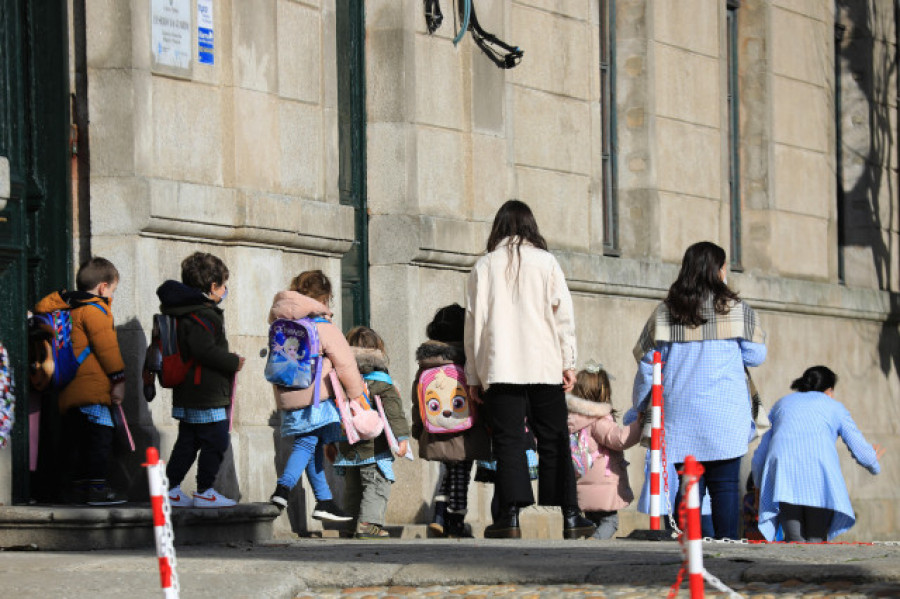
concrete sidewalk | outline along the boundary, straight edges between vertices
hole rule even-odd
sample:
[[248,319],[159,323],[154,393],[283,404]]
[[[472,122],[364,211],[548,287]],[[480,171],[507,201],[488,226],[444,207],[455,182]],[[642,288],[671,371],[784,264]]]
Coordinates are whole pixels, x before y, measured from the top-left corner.
[[[462,585],[467,584],[672,584],[682,563],[679,545],[673,542],[609,541],[543,541],[429,540],[373,542],[326,539],[301,539],[288,542],[180,547],[177,551],[177,567],[182,597],[219,599],[243,597],[288,599],[305,592],[349,587]],[[15,598],[67,598],[126,599],[160,598],[156,556],[150,549],[82,552],[5,551],[0,556],[0,574],[4,596]],[[900,545],[751,545],[708,543],[704,547],[706,569],[724,582],[780,582],[790,580],[819,583],[838,581],[896,583],[900,594]]]

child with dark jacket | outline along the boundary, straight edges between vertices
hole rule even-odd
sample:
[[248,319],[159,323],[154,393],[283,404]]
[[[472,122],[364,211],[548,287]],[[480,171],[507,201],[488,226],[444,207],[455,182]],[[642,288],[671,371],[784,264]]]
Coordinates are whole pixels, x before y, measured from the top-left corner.
[[[157,290],[162,312],[177,319],[177,336],[180,353],[184,360],[193,360],[193,366],[188,372],[183,382],[174,388],[172,416],[179,421],[178,436],[167,465],[166,474],[170,483],[169,499],[172,506],[179,507],[218,508],[235,506],[236,502],[220,494],[213,487],[219,468],[230,445],[228,409],[230,405],[235,374],[244,365],[244,358],[230,351],[224,328],[224,315],[219,305],[228,294],[227,283],[229,272],[222,260],[212,254],[196,252],[182,262],[181,282],[170,280],[163,283]],[[180,484],[197,458],[197,488],[191,499],[182,491]]]
[[111,505],[125,502],[125,497],[112,489],[107,483],[108,465],[114,438],[114,423],[109,406],[121,404],[124,397],[125,368],[117,340],[111,308],[112,300],[119,281],[119,272],[110,261],[96,256],[81,265],[76,276],[76,291],[55,292],[41,299],[35,307],[35,312],[46,313],[61,310],[70,310],[73,352],[77,356],[85,351],[89,352],[76,372],[75,377],[59,394],[59,408],[62,415],[63,447],[67,449],[66,460],[69,464],[73,497],[92,505]]
[[[352,445],[345,441],[340,443],[334,464],[336,473],[345,479],[345,508],[355,517],[356,525],[354,537],[358,539],[378,539],[388,537],[388,532],[383,529],[391,485],[394,481],[393,458],[385,432],[373,439],[360,441]],[[402,457],[408,450],[409,429],[399,394],[388,372],[388,361],[383,340],[373,329],[359,325],[347,332],[347,340],[355,356],[358,368],[367,384],[369,401],[376,410],[375,396],[379,396],[382,402],[386,420],[398,442],[397,455]]]
[[470,537],[464,523],[467,507],[467,495],[474,460],[491,460],[490,438],[485,425],[484,413],[479,412],[471,428],[455,433],[433,433],[428,431],[423,423],[418,402],[418,386],[421,375],[426,369],[452,364],[465,366],[464,335],[465,310],[456,303],[439,309],[426,329],[427,341],[418,347],[415,354],[419,367],[414,378],[411,396],[413,404],[412,413],[412,435],[419,441],[419,455],[422,459],[443,463],[445,469],[440,488],[434,499],[433,518],[429,528],[434,536]]

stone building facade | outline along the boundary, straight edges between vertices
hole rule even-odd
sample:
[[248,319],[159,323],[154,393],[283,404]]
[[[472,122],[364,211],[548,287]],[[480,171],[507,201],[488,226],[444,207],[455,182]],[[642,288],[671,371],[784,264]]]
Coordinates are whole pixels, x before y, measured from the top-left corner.
[[[171,66],[155,45],[154,18],[165,2],[129,0],[68,0],[69,80],[80,145],[72,196],[72,266],[90,254],[106,256],[123,272],[114,310],[129,371],[127,408],[141,443],[159,443],[166,456],[177,433],[167,392],[150,405],[142,400],[139,370],[160,281],[178,276],[180,259],[198,249],[221,255],[231,270],[225,320],[232,345],[249,359],[239,378],[232,448],[218,485],[243,501],[266,501],[285,454],[261,357],[270,298],[301,270],[320,268],[347,288],[338,318],[344,326],[365,319],[385,337],[393,375],[404,392],[415,369],[413,353],[437,307],[463,301],[466,272],[483,251],[495,209],[512,196],[528,203],[565,272],[575,299],[580,364],[599,359],[614,376],[613,401],[621,411],[629,405],[635,365],[630,351],[647,316],[675,277],[684,248],[704,238],[726,247],[732,262],[728,280],[759,313],[769,336],[769,359],[753,374],[767,407],[788,391],[789,382],[811,364],[827,364],[841,376],[838,392],[869,440],[888,447],[881,476],[873,479],[840,450],[859,524],[845,539],[896,539],[900,532],[897,506],[900,330],[897,171],[897,43],[895,3],[875,0],[475,0],[481,26],[525,50],[519,67],[498,70],[467,37],[454,47],[453,4],[444,1],[445,24],[430,36],[420,0],[216,0],[211,3],[214,34],[213,64],[198,60],[198,0],[186,0],[191,56],[184,66]],[[387,517],[391,523],[424,522],[439,470],[434,464],[401,461]],[[315,530],[305,493],[298,493],[280,532]],[[470,521],[484,525],[492,489],[472,484]],[[12,499],[16,461],[0,449],[0,494]],[[137,499],[144,483],[134,458],[119,475]],[[643,453],[630,450],[632,487],[642,481]],[[631,513],[622,529],[644,523]]]

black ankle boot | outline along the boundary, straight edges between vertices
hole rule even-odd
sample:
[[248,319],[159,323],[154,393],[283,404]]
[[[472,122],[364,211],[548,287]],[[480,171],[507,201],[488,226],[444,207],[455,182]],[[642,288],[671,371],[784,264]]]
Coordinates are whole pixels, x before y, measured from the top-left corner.
[[584,517],[579,509],[573,506],[562,507],[563,521],[563,535],[564,539],[577,539],[591,536],[597,527],[592,521]]
[[494,521],[494,523],[485,528],[484,535],[485,538],[521,538],[521,531],[519,525],[519,508],[516,506],[509,506],[500,509],[500,517]]
[[472,538],[473,535],[467,530],[464,520],[466,514],[460,513],[447,512],[445,535],[450,538]]

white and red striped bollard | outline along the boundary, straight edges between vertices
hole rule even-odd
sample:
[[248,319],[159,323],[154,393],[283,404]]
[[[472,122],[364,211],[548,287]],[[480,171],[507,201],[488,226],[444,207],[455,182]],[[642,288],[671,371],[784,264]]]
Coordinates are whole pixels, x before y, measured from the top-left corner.
[[158,450],[154,447],[147,447],[146,456],[147,461],[144,465],[147,469],[153,517],[155,539],[160,572],[161,586],[163,590],[165,599],[179,599],[179,588],[175,566],[175,553],[173,543],[174,537],[169,517],[171,510],[168,499],[168,490],[164,470],[164,463],[159,460]]
[[660,497],[661,487],[661,467],[662,417],[663,398],[661,353],[657,351],[653,355],[653,375],[651,417],[651,450],[650,487],[650,530],[661,530],[661,501]]
[[692,456],[687,456],[683,466],[684,484],[687,489],[687,543],[686,548],[688,560],[689,586],[691,599],[702,599],[704,595],[704,573],[702,549],[701,514],[701,508],[698,482],[704,471],[703,466]]

